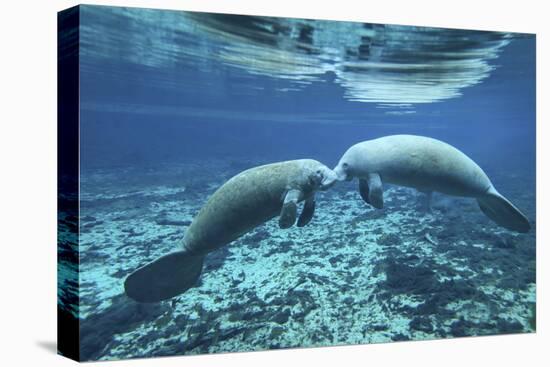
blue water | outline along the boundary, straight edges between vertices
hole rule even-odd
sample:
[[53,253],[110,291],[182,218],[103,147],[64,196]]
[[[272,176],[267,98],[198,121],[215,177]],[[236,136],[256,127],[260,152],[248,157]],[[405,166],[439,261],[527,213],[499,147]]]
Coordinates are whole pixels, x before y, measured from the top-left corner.
[[482,167],[499,191],[523,211],[535,227],[535,35],[279,18],[245,17],[139,9],[82,6],[81,10],[80,45],[80,188],[81,192],[80,289],[81,348],[84,359],[114,359],[135,357],[414,340],[533,331],[533,307],[535,300],[535,229],[524,235],[502,229],[482,215],[474,200],[435,195],[433,213],[424,213],[413,190],[388,185],[385,189],[385,209],[377,211],[360,200],[355,183],[342,183],[319,196],[314,221],[303,229],[279,230],[275,219],[209,256],[198,285],[174,300],[148,305],[137,304],[124,295],[123,279],[136,268],[179,247],[187,226],[212,192],[232,176],[252,166],[291,159],[314,158],[333,168],[348,147],[358,142],[392,134],[418,134],[440,139],[459,148]]

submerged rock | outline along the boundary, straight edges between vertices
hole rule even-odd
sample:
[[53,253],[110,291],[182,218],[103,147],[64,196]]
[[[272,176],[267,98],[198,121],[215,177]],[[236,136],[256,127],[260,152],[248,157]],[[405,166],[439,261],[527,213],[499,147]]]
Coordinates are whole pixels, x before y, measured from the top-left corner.
[[394,233],[389,233],[391,234],[384,234],[379,237],[378,236],[377,242],[380,246],[389,247],[396,247],[402,245],[402,241],[399,235],[398,235]]
[[392,341],[406,341],[410,340],[410,337],[401,333],[400,333],[393,335],[391,338]]
[[429,268],[421,266],[411,266],[403,264],[390,260],[386,268],[386,284],[391,292],[402,293],[425,294],[423,293],[431,292],[437,289],[438,283],[434,271]]
[[280,312],[278,312],[273,316],[271,320],[279,324],[283,324],[287,322],[289,320],[290,316],[290,310],[287,308]]
[[384,331],[388,330],[389,326],[386,324],[375,324],[371,326],[371,329],[374,331]]
[[467,328],[470,324],[462,317],[458,320],[453,322],[450,327],[450,332],[452,336],[456,337],[460,337],[467,336]]
[[515,321],[510,321],[502,318],[498,318],[496,326],[498,330],[499,333],[508,334],[515,333],[519,333],[524,331],[524,329],[523,325],[519,322],[514,320]]
[[409,327],[414,330],[429,333],[433,331],[433,327],[431,322],[429,318],[423,317],[415,317],[409,322]]
[[271,331],[270,335],[270,339],[274,339],[280,336],[284,333],[284,328],[279,326],[275,326]]

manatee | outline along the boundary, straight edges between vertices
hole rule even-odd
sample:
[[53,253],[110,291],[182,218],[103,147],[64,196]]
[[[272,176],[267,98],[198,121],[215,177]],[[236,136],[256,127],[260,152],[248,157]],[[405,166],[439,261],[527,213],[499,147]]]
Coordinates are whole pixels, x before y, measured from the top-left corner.
[[[269,164],[252,168],[242,172],[228,180],[207,200],[186,231],[181,249],[163,256],[136,270],[127,277],[124,284],[126,294],[137,302],[156,302],[177,296],[193,286],[200,276],[205,255],[212,251],[230,243],[258,226],[279,215],[279,227],[285,229],[291,227],[297,222],[297,226],[305,226],[312,219],[315,207],[315,191],[325,190],[334,184],[337,178],[333,171],[318,161],[309,159],[302,159]],[[297,215],[298,203],[305,201],[301,215]]]
[[482,212],[498,225],[516,232],[528,232],[531,226],[525,215],[508,200],[497,191],[484,171],[469,157],[454,147],[444,142],[429,137],[409,135],[394,135],[361,142],[350,147],[341,158],[338,164],[334,169],[339,181],[350,180],[357,176],[359,180],[359,192],[364,201],[376,208],[383,208],[383,182],[414,188],[427,194],[429,199],[433,191],[455,196],[472,197],[476,199]]

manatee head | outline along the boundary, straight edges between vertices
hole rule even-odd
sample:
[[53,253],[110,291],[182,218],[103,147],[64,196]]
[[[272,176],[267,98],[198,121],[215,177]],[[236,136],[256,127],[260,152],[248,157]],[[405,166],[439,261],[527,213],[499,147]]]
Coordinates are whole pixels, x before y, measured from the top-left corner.
[[326,190],[332,186],[337,180],[337,175],[329,168],[323,164],[315,160],[308,160],[302,160],[302,168],[303,168],[309,189],[313,191],[322,190]]
[[346,151],[339,161],[337,165],[333,170],[337,177],[337,181],[350,181],[356,176],[354,162],[355,161],[354,157],[356,153],[357,147],[353,146]]

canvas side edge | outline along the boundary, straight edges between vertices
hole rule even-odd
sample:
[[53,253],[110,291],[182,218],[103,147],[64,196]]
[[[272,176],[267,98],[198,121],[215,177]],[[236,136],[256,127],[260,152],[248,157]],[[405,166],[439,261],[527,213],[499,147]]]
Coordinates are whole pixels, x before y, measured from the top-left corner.
[[80,8],[77,6],[58,12],[57,25],[57,107],[58,119],[57,124],[58,152],[57,191],[58,189],[57,207],[57,252],[58,256],[57,271],[57,349],[59,354],[74,360],[80,361],[79,324],[79,183],[79,100],[79,34]]

